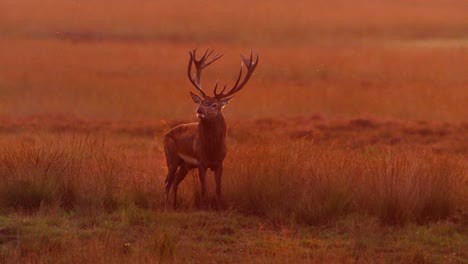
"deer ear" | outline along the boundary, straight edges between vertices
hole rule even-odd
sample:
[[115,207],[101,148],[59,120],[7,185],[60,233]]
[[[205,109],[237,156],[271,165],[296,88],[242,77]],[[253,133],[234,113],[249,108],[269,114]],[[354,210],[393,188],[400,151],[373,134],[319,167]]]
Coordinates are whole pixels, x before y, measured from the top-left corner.
[[231,98],[227,98],[223,99],[220,101],[223,107],[226,106],[233,97],[229,97]]
[[191,92],[190,93],[190,94],[192,98],[192,100],[196,103],[200,104],[202,101],[202,99],[197,95]]

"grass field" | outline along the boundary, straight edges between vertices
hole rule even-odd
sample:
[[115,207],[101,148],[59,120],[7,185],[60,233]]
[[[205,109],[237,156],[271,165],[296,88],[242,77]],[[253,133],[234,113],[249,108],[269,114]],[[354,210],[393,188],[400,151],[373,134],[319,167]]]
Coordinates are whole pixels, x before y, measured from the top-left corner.
[[[468,263],[468,196],[468,88],[468,4],[465,0],[395,1],[260,1],[217,2],[213,1],[115,1],[1,0],[0,8],[0,263],[82,263],[240,262],[255,263]],[[164,212],[164,180],[167,173],[162,144],[163,134],[177,124],[195,121],[195,107],[188,94],[191,88],[186,76],[188,50],[213,48],[226,55],[204,73],[205,88],[218,80],[232,85],[240,63],[239,52],[247,54],[251,48],[260,55],[260,63],[252,79],[224,111],[229,124],[228,152],[223,179],[225,210],[200,209],[200,193],[197,175],[192,172],[181,185],[179,210]],[[214,203],[214,178],[208,177],[209,201]]]

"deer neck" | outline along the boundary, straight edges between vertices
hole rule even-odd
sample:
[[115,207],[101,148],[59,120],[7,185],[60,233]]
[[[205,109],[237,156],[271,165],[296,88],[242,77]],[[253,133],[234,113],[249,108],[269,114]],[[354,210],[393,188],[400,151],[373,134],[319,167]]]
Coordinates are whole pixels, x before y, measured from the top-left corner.
[[218,117],[210,119],[204,120],[205,119],[200,120],[198,128],[200,137],[200,140],[204,143],[215,143],[220,142],[224,140],[226,136],[227,128],[226,122],[222,114],[219,114]]
[[200,120],[198,127],[200,144],[201,149],[204,156],[215,158],[221,154],[223,157],[225,150],[225,146],[227,131],[227,125],[225,120],[222,114],[219,114],[218,117],[207,120]]

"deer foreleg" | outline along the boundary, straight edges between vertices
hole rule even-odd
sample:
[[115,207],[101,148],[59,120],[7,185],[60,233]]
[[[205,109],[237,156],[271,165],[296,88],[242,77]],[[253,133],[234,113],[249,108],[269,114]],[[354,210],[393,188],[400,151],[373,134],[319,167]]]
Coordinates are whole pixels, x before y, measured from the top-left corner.
[[221,187],[221,178],[223,169],[222,165],[214,170],[216,185],[216,186],[217,204],[219,209],[221,208],[222,204]]
[[201,187],[201,204],[203,208],[205,203],[206,189],[206,176],[207,168],[203,167],[204,166],[199,166],[198,171],[199,172],[199,176]]

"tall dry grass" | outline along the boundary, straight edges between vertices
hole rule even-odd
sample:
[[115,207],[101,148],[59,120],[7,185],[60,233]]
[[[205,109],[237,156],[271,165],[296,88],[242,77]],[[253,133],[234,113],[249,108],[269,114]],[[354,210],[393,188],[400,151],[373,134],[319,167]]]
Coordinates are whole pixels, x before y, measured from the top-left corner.
[[[94,213],[100,211],[112,211],[130,203],[148,207],[155,197],[151,197],[145,192],[159,186],[155,178],[152,185],[144,190],[140,189],[143,184],[144,178],[133,178],[137,173],[131,172],[126,161],[125,153],[116,148],[110,146],[101,139],[86,137],[66,137],[52,138],[41,140],[34,139],[24,142],[17,140],[3,147],[0,156],[0,206],[5,210],[11,209],[23,211],[33,211],[43,208],[59,208],[85,213]],[[149,196],[142,198],[142,194],[147,194]]]
[[[348,214],[376,215],[384,224],[422,223],[446,218],[454,213],[456,209],[465,209],[467,200],[466,161],[453,156],[437,155],[420,149],[373,147],[351,151],[333,147],[317,146],[309,141],[276,141],[269,139],[265,142],[238,142],[233,144],[227,160],[223,183],[224,200],[229,209],[266,218],[278,223],[296,223],[316,225],[329,224]],[[43,208],[57,208],[86,214],[137,206],[157,210],[162,209],[164,171],[153,173],[156,168],[162,166],[160,161],[148,162],[154,154],[144,158],[127,157],[126,153],[99,140],[76,137],[49,141],[12,144],[3,148],[0,157],[0,202],[4,210],[34,211]],[[197,177],[194,173],[181,184],[182,210],[197,207],[198,183]]]
[[233,150],[229,164],[231,168],[226,168],[226,199],[237,208],[246,212],[256,214],[280,221],[295,221],[312,224],[329,223],[341,216],[351,213],[367,214],[377,216],[382,222],[390,224],[403,224],[409,222],[423,222],[445,218],[458,208],[463,207],[467,197],[466,164],[462,159],[435,154],[419,149],[395,149],[384,147],[371,147],[364,149],[351,151],[329,147],[318,147],[309,142],[273,142],[261,145],[255,143],[237,146]]

